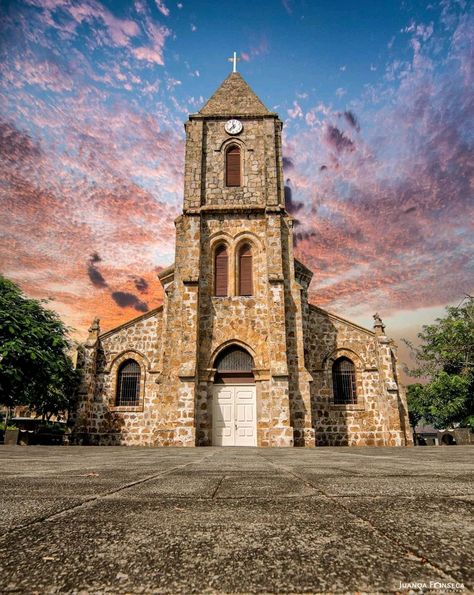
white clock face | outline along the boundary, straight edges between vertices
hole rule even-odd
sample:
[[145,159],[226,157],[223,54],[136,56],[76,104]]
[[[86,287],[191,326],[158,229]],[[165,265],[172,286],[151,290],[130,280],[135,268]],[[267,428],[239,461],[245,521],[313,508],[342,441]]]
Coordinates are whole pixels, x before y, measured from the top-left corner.
[[243,127],[242,123],[239,120],[235,119],[230,119],[232,120],[228,120],[225,124],[225,128],[226,132],[233,135],[238,134],[242,131]]

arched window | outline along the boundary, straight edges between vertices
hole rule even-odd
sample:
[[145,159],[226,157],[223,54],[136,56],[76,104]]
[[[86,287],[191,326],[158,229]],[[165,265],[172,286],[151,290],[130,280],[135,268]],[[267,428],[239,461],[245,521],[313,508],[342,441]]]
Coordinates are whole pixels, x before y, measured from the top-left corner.
[[228,257],[227,248],[224,244],[220,244],[215,251],[214,268],[214,295],[223,297],[228,295]]
[[245,244],[239,249],[238,256],[238,293],[242,296],[249,296],[253,294],[253,281],[252,252],[250,244]]
[[140,379],[140,366],[135,360],[129,359],[122,363],[118,370],[116,398],[116,406],[137,406],[139,403]]
[[335,404],[357,404],[356,384],[355,367],[352,361],[346,357],[341,357],[335,361],[332,368],[332,372],[334,399]]
[[215,383],[219,384],[226,383],[254,383],[254,378],[252,370],[254,366],[253,358],[246,350],[236,345],[231,345],[220,352],[216,358],[214,365],[216,369]]
[[241,186],[241,154],[240,149],[237,145],[233,145],[226,151],[226,186],[231,187],[237,187]]

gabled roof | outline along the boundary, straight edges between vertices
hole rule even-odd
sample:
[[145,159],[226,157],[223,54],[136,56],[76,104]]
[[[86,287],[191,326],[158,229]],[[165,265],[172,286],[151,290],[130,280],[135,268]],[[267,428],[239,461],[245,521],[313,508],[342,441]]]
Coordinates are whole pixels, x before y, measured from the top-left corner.
[[141,321],[151,317],[163,310],[163,304],[145,313],[134,318],[111,329],[103,332],[99,334],[100,339],[104,339],[120,331]]
[[309,307],[314,310],[321,314],[333,319],[349,325],[370,335],[375,337],[375,331],[371,330],[349,320],[327,311],[320,307],[315,305],[316,304],[308,303]]
[[232,72],[223,82],[199,112],[199,114],[207,116],[215,116],[274,115],[265,106],[249,86],[238,72]]

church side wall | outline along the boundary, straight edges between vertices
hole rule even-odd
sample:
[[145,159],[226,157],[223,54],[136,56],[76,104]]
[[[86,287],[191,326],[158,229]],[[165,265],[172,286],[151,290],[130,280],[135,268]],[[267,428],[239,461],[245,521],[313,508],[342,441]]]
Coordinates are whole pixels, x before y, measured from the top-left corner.
[[[160,407],[157,396],[158,392],[156,381],[159,375],[160,348],[161,344],[162,311],[160,310],[151,315],[140,318],[137,322],[120,327],[112,333],[106,333],[100,337],[96,349],[97,366],[95,386],[91,400],[87,432],[87,442],[95,444],[128,445],[138,445],[145,446],[152,445],[152,432],[160,416]],[[134,359],[140,365],[140,381],[139,402],[136,407],[116,407],[117,374],[120,364],[129,359]]]
[[[312,375],[311,392],[312,419],[315,430],[317,446],[340,446],[344,445],[365,446],[401,445],[401,441],[396,422],[387,415],[387,396],[381,373],[377,337],[372,333],[342,320],[332,317],[320,309],[309,306],[305,322],[305,351],[308,369]],[[345,356],[353,361],[356,371],[357,404],[338,405],[334,403],[332,376],[332,364],[340,356]]]

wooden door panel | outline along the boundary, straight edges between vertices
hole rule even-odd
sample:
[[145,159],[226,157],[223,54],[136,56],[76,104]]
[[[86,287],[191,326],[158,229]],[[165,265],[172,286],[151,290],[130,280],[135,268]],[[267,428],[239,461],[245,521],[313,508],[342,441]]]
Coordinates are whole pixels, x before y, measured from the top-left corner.
[[217,385],[214,387],[213,400],[213,445],[220,446],[256,446],[256,386],[245,386]]

